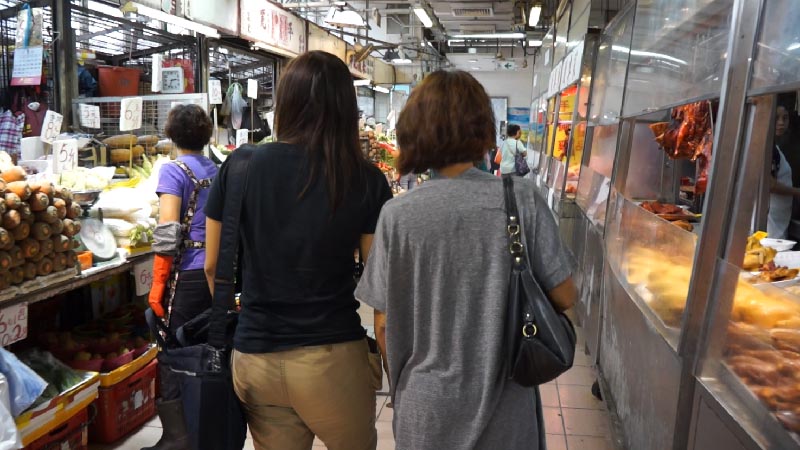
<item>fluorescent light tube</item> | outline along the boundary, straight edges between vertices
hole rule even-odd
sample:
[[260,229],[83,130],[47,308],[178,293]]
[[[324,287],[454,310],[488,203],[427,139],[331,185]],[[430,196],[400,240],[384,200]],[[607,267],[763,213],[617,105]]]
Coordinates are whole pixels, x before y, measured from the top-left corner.
[[167,23],[202,34],[210,38],[220,38],[220,34],[213,28],[185,19],[170,15],[164,12],[141,4],[136,2],[129,2],[136,7],[137,13],[165,23]]
[[425,9],[420,5],[413,7],[413,10],[416,15],[425,28],[430,28],[433,26],[433,22]]
[[540,21],[542,6],[538,4],[532,7],[529,16],[529,27],[536,27]]
[[371,81],[369,80],[354,80],[353,84],[358,87],[359,86],[367,86],[371,85]]
[[523,39],[527,36],[523,33],[492,33],[490,34],[466,34],[451,36],[455,39]]
[[387,94],[391,92],[389,89],[379,86],[374,86],[373,89],[374,91],[383,93]]
[[542,40],[530,40],[529,42],[529,46],[536,47],[542,46],[543,42]]

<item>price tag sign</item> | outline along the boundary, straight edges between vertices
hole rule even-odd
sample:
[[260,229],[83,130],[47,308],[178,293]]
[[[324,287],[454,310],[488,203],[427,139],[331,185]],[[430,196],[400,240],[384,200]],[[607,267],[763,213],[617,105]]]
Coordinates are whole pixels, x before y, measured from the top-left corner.
[[100,110],[99,106],[90,105],[84,104],[79,104],[80,121],[80,125],[84,127],[97,129],[101,128],[100,115]]
[[152,71],[151,90],[153,92],[161,92],[162,88],[162,73],[163,56],[159,54],[152,55]]
[[5,347],[16,342],[23,340],[27,337],[28,331],[28,303],[23,303],[0,310],[0,346]]
[[241,129],[236,131],[236,146],[237,148],[243,145],[248,143],[248,138],[249,130],[247,129]]
[[78,164],[78,148],[77,139],[53,140],[53,172],[58,175],[64,171],[70,171],[76,169]]
[[222,95],[221,81],[216,79],[209,79],[209,94],[210,104],[223,104]]
[[148,260],[137,264],[134,267],[135,289],[137,297],[145,295],[150,291],[153,280],[153,259],[149,258]]
[[48,110],[43,121],[42,126],[41,138],[43,142],[52,144],[61,132],[61,128],[64,116],[51,110]]
[[256,99],[258,96],[258,84],[257,80],[252,79],[248,79],[247,88],[247,95],[249,98]]
[[140,97],[132,97],[130,98],[124,98],[121,102],[120,125],[120,131],[127,131],[139,129],[142,125],[142,111],[143,99]]

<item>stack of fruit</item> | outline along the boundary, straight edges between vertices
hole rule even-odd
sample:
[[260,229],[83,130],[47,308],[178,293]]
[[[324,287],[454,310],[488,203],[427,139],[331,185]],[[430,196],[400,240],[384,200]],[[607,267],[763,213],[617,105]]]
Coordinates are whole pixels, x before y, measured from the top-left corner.
[[0,201],[0,215],[2,215],[2,227],[0,227],[0,291],[14,285],[19,285],[40,276],[45,276],[75,267],[77,259],[73,250],[77,247],[77,242],[72,238],[80,232],[80,223],[77,219],[82,215],[81,205],[72,202],[72,193],[69,189],[55,186],[51,182],[31,183],[25,181],[25,172],[21,167],[13,166],[0,173],[0,193],[4,201]]

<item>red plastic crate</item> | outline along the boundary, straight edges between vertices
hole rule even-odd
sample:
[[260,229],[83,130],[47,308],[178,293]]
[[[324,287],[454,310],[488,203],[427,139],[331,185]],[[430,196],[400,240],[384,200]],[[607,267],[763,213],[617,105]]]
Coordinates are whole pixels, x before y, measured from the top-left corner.
[[155,415],[155,396],[157,365],[157,359],[153,361],[134,374],[111,387],[105,388],[99,388],[99,397],[95,404],[97,408],[97,416],[89,428],[89,440],[93,443],[99,443],[108,444],[117,441],[148,421]]
[[25,450],[44,450],[48,449],[69,450],[84,450],[88,449],[88,435],[89,417],[88,408],[84,408],[77,413],[71,418],[61,425],[57,427],[49,433],[34,441],[25,448]]

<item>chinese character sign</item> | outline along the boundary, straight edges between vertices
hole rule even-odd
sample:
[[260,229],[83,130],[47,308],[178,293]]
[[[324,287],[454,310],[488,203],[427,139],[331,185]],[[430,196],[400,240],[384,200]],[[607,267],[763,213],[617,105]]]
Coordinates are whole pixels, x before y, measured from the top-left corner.
[[266,0],[241,0],[241,19],[242,36],[300,55],[305,51],[305,24],[303,20]]

